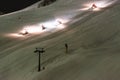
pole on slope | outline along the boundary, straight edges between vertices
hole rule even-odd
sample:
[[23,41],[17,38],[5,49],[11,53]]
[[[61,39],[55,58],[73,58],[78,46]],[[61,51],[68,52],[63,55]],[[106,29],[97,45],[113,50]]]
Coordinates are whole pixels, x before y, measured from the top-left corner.
[[38,72],[41,71],[41,53],[44,53],[45,52],[44,48],[36,48],[36,51],[35,49],[34,53],[38,53]]

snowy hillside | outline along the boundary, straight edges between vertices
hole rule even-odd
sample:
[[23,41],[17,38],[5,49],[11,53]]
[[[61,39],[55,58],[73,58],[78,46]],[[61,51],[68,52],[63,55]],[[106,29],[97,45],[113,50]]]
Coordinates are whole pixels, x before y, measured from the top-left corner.
[[[57,1],[47,6],[37,8],[37,3],[23,10],[16,12],[0,16],[0,73],[0,80],[119,80],[120,78],[120,63],[119,65],[120,57],[120,5],[120,1],[114,0],[67,0],[69,1],[61,0],[57,0]],[[36,47],[45,49],[45,53],[42,54],[41,59],[41,64],[42,68],[44,67],[46,68],[38,73],[38,54],[34,52]],[[65,52],[65,43],[69,44],[68,45],[68,53]],[[25,34],[26,31],[29,34]]]

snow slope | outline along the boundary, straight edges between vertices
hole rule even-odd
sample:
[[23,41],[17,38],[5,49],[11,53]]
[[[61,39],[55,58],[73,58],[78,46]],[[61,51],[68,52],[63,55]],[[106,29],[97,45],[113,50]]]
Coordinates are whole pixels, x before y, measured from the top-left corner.
[[[63,0],[57,0],[56,2],[48,6],[39,8],[29,8],[28,10],[24,10],[6,15],[0,16],[0,50],[0,80],[120,80],[120,66],[119,62],[120,58],[119,59],[120,53],[120,21],[119,23],[120,17],[120,8],[119,1],[107,0],[96,0],[92,1],[88,0],[71,0],[67,1]],[[47,28],[46,30],[39,33],[31,33],[27,35],[22,36],[18,36],[19,31],[20,31],[27,26],[31,27],[39,27],[43,23]],[[45,70],[40,71],[42,72],[37,72],[38,59],[38,55],[34,51],[36,47],[44,47],[46,52],[42,56],[42,67],[45,66]],[[88,3],[95,3],[99,5],[102,9],[99,11],[92,11],[87,9],[92,5]],[[64,43],[68,43],[69,51],[66,55]],[[56,26],[56,21],[60,19],[63,23],[63,25]],[[15,34],[17,35],[10,35]]]

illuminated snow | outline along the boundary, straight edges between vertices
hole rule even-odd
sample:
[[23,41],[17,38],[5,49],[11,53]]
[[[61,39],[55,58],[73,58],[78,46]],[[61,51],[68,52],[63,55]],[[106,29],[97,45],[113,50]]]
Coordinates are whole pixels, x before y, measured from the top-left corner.
[[[90,2],[83,4],[84,8],[78,10],[90,10],[88,9],[92,10],[91,9],[94,11],[100,11],[101,9],[111,5],[112,4],[117,0],[112,1],[106,0],[107,1],[104,0],[102,1],[96,1]],[[98,7],[96,8],[92,8],[93,3],[94,4]]]
[[30,26],[26,26],[22,31],[26,30],[30,33],[40,33],[42,31],[42,27],[39,25],[28,25]]
[[4,36],[16,38],[17,37],[23,37],[25,36],[17,33],[11,33]]

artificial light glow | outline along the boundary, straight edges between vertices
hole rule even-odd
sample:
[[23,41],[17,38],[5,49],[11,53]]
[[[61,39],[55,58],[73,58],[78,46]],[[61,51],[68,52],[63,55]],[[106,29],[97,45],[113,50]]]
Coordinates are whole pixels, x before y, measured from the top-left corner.
[[32,26],[28,27],[23,28],[28,31],[30,33],[38,32],[41,31],[41,28],[40,28],[36,26]]
[[59,24],[63,24],[68,22],[70,20],[59,18],[55,20],[57,21],[56,22]]
[[[86,4],[82,5],[86,7],[79,10],[86,10],[99,11],[103,8],[104,8],[111,5],[112,4],[117,0],[112,1],[106,0],[102,0],[104,1],[98,1],[90,2]],[[96,7],[95,8],[95,6],[96,6]]]
[[28,30],[24,29],[21,31],[19,32],[22,33],[23,33],[23,34]]
[[22,35],[26,35],[30,33],[26,30],[22,30],[22,32],[21,30],[19,34]]
[[54,21],[49,21],[42,24],[48,29],[51,29],[56,28],[56,22]]
[[61,24],[56,27],[59,29],[64,29],[66,26],[63,24]]
[[38,34],[45,31],[49,31],[53,30],[51,31],[56,31],[60,29],[62,29],[66,27],[64,24],[64,23],[68,22],[68,20],[60,19],[55,19],[57,20],[52,20],[47,22],[34,25],[25,26],[24,28],[17,33],[13,33],[6,35],[10,37],[16,37],[14,38],[19,37],[24,37],[29,34]]
[[60,19],[61,18],[54,20],[52,20],[41,24],[46,28],[47,31],[52,30],[61,29],[65,28],[64,23],[68,22],[68,20]]
[[14,33],[10,33],[12,34],[7,34],[6,36],[15,38],[18,37],[23,37],[25,36],[20,34]]
[[69,22],[69,20],[60,18],[56,19],[57,30],[58,29],[63,29],[67,26],[63,25],[68,22]]
[[38,33],[42,32],[42,25],[33,25],[31,26],[27,26],[23,28],[24,29],[20,31],[24,33],[26,31],[30,33]]

